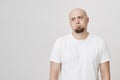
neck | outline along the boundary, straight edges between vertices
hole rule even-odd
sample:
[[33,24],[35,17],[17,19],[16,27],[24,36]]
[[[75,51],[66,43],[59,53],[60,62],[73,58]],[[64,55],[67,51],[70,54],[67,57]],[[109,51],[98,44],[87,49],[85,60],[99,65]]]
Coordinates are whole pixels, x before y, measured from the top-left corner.
[[73,37],[78,40],[83,40],[87,38],[89,34],[86,30],[85,32],[80,33],[72,32]]

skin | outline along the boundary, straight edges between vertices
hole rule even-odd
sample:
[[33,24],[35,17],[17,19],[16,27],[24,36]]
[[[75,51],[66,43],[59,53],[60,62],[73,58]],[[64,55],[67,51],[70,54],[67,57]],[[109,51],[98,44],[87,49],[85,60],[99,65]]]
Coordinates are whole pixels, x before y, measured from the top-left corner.
[[[86,11],[83,11],[85,10],[78,8],[76,8],[72,10],[69,14],[69,22],[71,26],[73,36],[77,39],[79,40],[80,39],[85,39],[89,34],[87,31],[87,25],[89,22],[89,17],[87,15]],[[76,34],[75,29],[79,29],[77,28],[84,28],[84,31],[81,33],[77,33]]]
[[[82,9],[78,8],[76,8],[72,10],[69,14],[69,22],[71,26],[72,31],[72,35],[73,35],[75,39],[82,40],[86,39],[89,34],[87,31],[87,25],[89,22],[89,17],[87,15],[86,11]],[[61,65],[63,64],[59,63],[58,63],[51,61],[50,64],[50,75],[49,80],[58,80],[60,71],[61,71]],[[110,80],[110,64],[108,60],[107,62],[101,63],[99,66],[101,74],[101,80]],[[84,31],[79,33],[76,33],[75,30],[78,29],[82,29],[80,28],[84,28]]]

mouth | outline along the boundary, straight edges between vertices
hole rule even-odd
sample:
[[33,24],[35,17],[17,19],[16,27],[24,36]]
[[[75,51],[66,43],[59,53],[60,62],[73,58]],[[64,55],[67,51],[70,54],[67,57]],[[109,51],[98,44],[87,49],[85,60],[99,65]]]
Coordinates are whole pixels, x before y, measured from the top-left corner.
[[80,26],[78,26],[75,30],[76,33],[82,33],[84,30],[85,29]]
[[78,25],[75,27],[80,28],[81,28],[81,25]]
[[76,29],[78,29],[78,30],[82,28],[79,24],[77,27],[76,25]]

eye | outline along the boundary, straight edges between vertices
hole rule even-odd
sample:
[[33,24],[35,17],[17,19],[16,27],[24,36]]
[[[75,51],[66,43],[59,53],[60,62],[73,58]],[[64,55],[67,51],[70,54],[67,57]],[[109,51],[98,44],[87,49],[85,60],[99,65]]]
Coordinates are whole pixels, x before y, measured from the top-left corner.
[[82,16],[78,16],[78,19],[83,19],[83,17]]
[[75,19],[76,18],[71,18],[71,21],[74,21]]

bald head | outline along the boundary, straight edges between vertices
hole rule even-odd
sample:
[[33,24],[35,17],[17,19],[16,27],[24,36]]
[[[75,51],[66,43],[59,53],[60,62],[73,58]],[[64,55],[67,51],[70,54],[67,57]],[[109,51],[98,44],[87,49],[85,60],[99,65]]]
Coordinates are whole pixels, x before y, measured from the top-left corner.
[[87,15],[86,11],[80,8],[74,8],[74,10],[73,8],[69,14],[69,20],[71,21],[69,21],[73,31],[77,33],[87,32],[87,25],[89,21],[89,19]]
[[87,15],[86,11],[80,8],[75,8],[71,10],[69,14],[69,18],[73,16],[72,15],[76,14],[77,13],[81,14],[82,15],[87,17]]

